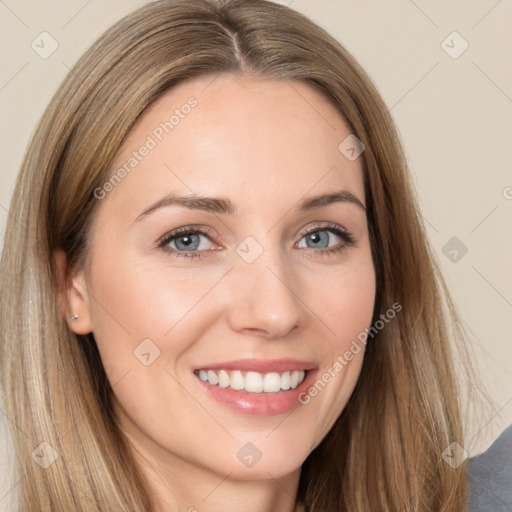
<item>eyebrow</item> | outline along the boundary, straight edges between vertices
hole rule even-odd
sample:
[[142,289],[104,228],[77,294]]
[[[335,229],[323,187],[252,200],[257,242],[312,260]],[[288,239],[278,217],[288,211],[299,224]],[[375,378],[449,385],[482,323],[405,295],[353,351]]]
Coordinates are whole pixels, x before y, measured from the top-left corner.
[[[180,196],[172,193],[165,196],[149,206],[134,220],[139,221],[159,209],[174,206],[179,206],[191,209],[203,210],[207,212],[234,215],[238,215],[238,210],[235,204],[227,197],[206,197],[197,195],[186,197]],[[343,190],[333,193],[319,195],[304,199],[294,209],[298,211],[305,211],[339,202],[351,203],[356,205],[366,212],[366,208],[362,202],[353,194],[347,190]]]

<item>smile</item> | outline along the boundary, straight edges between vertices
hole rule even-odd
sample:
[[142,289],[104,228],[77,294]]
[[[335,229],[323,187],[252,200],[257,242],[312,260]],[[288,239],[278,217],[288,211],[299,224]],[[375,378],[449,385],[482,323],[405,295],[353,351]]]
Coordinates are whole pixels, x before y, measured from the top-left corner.
[[238,391],[245,391],[249,393],[274,393],[294,389],[304,381],[307,371],[301,370],[295,370],[280,372],[261,373],[253,371],[227,370],[206,370],[202,369],[194,372],[202,381],[221,388],[228,388]]

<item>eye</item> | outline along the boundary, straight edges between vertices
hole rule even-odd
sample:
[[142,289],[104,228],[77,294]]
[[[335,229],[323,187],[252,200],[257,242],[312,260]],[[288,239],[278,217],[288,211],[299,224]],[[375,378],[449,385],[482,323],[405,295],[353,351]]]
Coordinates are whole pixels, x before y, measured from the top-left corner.
[[190,226],[177,229],[163,237],[158,244],[159,247],[165,249],[168,253],[178,257],[200,257],[210,250],[207,243],[202,243],[201,238],[205,239],[209,239],[208,233],[212,230],[209,229],[195,228]]
[[[335,224],[326,224],[328,225],[318,226],[302,234],[302,238],[306,240],[306,247],[309,249],[321,249],[313,252],[321,254],[329,253],[327,254],[339,253],[355,243],[356,241],[352,234],[342,227]],[[336,242],[336,238],[340,238],[345,242],[340,245],[331,246],[330,242]],[[299,241],[298,247],[304,247]]]

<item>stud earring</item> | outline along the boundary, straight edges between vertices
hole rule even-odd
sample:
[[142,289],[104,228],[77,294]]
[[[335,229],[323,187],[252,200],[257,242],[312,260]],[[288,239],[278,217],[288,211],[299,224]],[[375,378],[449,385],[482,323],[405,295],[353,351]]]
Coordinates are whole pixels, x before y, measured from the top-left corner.
[[78,315],[74,314],[68,319],[68,320],[72,322],[78,319]]

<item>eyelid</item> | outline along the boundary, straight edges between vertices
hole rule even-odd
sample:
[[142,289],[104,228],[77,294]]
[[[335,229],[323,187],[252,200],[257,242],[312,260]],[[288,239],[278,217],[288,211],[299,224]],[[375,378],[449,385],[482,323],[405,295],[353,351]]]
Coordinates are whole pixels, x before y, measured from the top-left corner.
[[299,232],[299,236],[304,236],[310,233],[324,229],[327,230],[331,229],[335,231],[339,231],[346,234],[353,236],[351,232],[342,226],[331,222],[326,222],[318,221],[315,223],[314,221],[313,225]]
[[210,232],[211,234],[212,228],[205,228],[201,225],[187,225],[170,231],[159,238],[157,242],[157,247],[162,247],[166,244],[172,239],[177,237],[180,235],[184,235],[190,233],[196,234],[197,233],[207,236],[211,239]]

